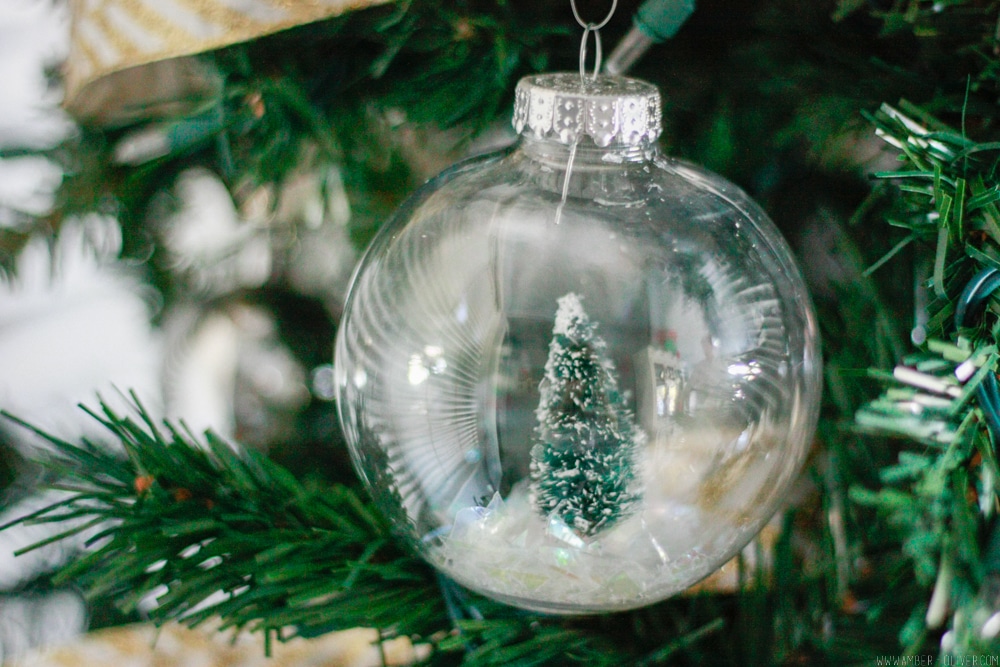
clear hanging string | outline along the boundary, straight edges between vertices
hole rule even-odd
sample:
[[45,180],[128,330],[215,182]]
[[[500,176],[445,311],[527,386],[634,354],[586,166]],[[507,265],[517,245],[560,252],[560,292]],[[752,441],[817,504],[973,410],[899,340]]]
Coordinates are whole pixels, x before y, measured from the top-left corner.
[[563,210],[568,198],[569,186],[578,144],[580,138],[578,133],[571,146],[567,160],[567,164],[565,172],[560,202],[556,208],[555,219],[556,226],[560,223]]
[[[581,40],[579,58],[579,70],[581,85],[585,86],[587,82],[586,65],[588,38],[593,35],[595,46],[595,61],[593,71],[590,77],[590,81],[596,80],[602,64],[602,50],[599,30],[605,26],[613,16],[617,6],[617,0],[613,0],[607,15],[599,23],[585,22],[578,11],[575,0],[570,0],[571,9],[575,19],[584,30]],[[567,201],[571,176],[580,136],[578,132],[569,152],[560,202],[556,209],[555,224],[560,224],[563,209]]]

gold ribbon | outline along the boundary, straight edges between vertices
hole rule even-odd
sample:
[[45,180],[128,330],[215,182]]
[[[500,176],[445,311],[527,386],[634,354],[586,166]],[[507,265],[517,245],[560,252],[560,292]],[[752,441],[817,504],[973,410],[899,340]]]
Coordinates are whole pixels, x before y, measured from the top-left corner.
[[256,38],[282,30],[336,16],[392,0],[69,0],[71,23],[69,55],[65,66],[66,108],[81,120],[99,123],[125,122],[145,117],[170,115],[191,99],[203,99],[220,85],[200,62],[190,56]]

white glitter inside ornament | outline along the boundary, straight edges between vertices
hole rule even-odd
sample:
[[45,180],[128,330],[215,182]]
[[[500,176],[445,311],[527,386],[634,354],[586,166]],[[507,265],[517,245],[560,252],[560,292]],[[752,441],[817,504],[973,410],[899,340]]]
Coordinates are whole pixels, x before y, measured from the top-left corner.
[[654,142],[659,130],[659,94],[642,81],[609,77],[590,82],[573,75],[538,75],[519,83],[515,121],[522,136],[512,150],[459,164],[434,179],[408,201],[374,241],[356,272],[337,338],[335,373],[340,415],[355,463],[376,502],[402,535],[435,567],[465,586],[513,605],[555,613],[590,613],[640,607],[679,592],[716,570],[751,540],[782,502],[803,461],[816,422],[820,381],[817,330],[808,295],[785,242],[765,214],[734,185],[698,167],[660,155]]

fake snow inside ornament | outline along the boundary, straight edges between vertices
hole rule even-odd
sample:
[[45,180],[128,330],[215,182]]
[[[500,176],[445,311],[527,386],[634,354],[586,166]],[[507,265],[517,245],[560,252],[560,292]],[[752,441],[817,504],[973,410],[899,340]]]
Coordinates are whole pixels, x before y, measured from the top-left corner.
[[746,545],[774,513],[800,468],[817,418],[820,378],[816,322],[804,284],[783,239],[766,215],[734,185],[700,168],[658,153],[660,97],[654,86],[633,79],[556,73],[526,77],[518,84],[514,120],[520,139],[511,150],[458,164],[435,178],[410,199],[377,237],[357,268],[338,335],[335,363],[340,416],[356,466],[380,508],[423,557],[456,582],[512,605],[553,613],[591,613],[641,607],[681,591],[711,573]]

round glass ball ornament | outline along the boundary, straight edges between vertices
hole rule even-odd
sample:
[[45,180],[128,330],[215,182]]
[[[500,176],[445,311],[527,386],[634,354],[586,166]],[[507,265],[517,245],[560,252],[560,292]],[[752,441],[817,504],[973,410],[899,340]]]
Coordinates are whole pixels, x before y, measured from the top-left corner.
[[334,362],[340,416],[356,467],[381,510],[428,562],[462,585],[508,604],[549,613],[594,613],[641,607],[679,592],[716,570],[750,541],[775,512],[801,467],[815,426],[821,389],[817,323],[806,288],[785,241],[763,211],[731,182],[691,164],[661,155],[655,143],[660,131],[660,98],[656,87],[633,78],[555,73],[525,77],[517,86],[514,121],[519,138],[511,150],[458,164],[433,179],[406,202],[375,239],[356,270],[338,334]]

